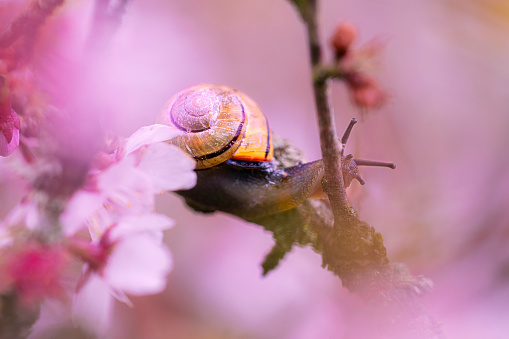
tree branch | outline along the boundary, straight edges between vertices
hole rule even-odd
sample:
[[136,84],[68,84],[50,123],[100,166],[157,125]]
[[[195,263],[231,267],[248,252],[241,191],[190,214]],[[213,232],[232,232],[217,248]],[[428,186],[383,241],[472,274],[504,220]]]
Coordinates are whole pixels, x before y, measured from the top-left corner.
[[320,137],[321,152],[324,165],[324,191],[327,195],[331,203],[336,227],[339,227],[345,219],[355,214],[349,203],[343,179],[341,167],[341,153],[342,149],[337,136],[335,123],[328,97],[328,87],[327,80],[328,76],[321,75],[324,71],[324,67],[321,60],[322,56],[317,24],[317,0],[308,0],[301,13],[306,24],[308,36],[308,43],[313,73],[313,85]]
[[[329,78],[345,78],[340,72],[330,72],[328,67],[322,63],[322,55],[317,25],[317,0],[290,0],[298,9],[307,27],[309,50],[313,75],[313,84],[320,136],[321,149],[324,167],[324,177],[323,188],[329,198],[334,218],[334,227],[328,227],[316,222],[312,227],[318,236],[314,248],[322,254],[322,265],[339,277],[343,285],[369,302],[369,308],[375,310],[374,314],[367,314],[365,327],[370,327],[367,334],[377,333],[386,338],[443,338],[442,330],[436,321],[428,314],[418,297],[432,286],[430,281],[422,277],[413,277],[404,265],[390,264],[382,237],[372,226],[360,220],[348,201],[341,167],[342,149],[338,141],[334,119],[329,102],[327,83]],[[360,160],[360,165],[373,165],[374,163]],[[382,164],[389,167],[394,164]]]

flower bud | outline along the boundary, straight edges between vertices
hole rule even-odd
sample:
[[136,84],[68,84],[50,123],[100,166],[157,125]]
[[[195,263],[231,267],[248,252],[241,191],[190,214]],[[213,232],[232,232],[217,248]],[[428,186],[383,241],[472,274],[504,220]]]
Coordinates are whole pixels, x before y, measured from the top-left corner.
[[360,108],[367,109],[377,109],[384,105],[388,99],[388,94],[381,88],[376,79],[363,73],[358,72],[347,75],[347,81],[353,103]]
[[357,31],[356,27],[351,24],[347,22],[341,22],[336,28],[333,35],[331,40],[331,44],[335,51],[336,57],[338,59],[342,58],[347,52],[350,46],[354,41],[357,37]]

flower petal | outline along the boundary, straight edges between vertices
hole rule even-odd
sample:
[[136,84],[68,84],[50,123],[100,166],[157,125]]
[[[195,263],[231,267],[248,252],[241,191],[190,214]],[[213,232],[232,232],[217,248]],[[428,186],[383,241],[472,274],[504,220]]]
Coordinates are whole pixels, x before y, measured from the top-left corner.
[[110,236],[112,240],[116,240],[122,238],[135,235],[135,234],[148,231],[151,232],[159,232],[170,228],[174,225],[174,221],[170,218],[164,215],[155,213],[149,213],[151,214],[137,215],[132,215],[126,216],[119,220],[118,224],[111,230]]
[[117,244],[114,249],[103,272],[104,277],[111,287],[125,292],[132,295],[137,295],[154,294],[163,291],[166,285],[166,277],[172,267],[171,255],[168,249],[160,243],[149,233],[142,233],[128,238],[127,238]]
[[[155,199],[154,195],[155,193],[152,182],[148,176],[137,168],[128,158],[124,158],[118,163],[112,166],[99,176],[98,181],[98,187],[101,191],[105,199],[104,206],[110,217],[110,221],[115,222],[119,220],[126,215],[135,215],[152,213]],[[103,230],[111,224],[103,224]]]
[[143,146],[168,140],[182,133],[182,132],[175,128],[167,125],[159,124],[155,124],[151,125],[142,127],[136,131],[128,138],[124,147],[125,155],[127,155],[134,151]]
[[93,214],[97,210],[102,207],[103,199],[100,194],[86,191],[78,191],[69,201],[66,209],[62,214],[60,218],[64,233],[68,236],[73,235],[83,227],[85,227],[87,221]]
[[151,180],[141,171],[136,168],[132,157],[128,157],[123,159],[118,163],[111,166],[98,176],[97,186],[104,196],[111,198],[122,194],[126,195],[130,193],[134,194],[134,196],[125,198],[132,198],[136,197],[140,200],[148,199],[148,196],[152,196],[155,192],[152,187]]
[[72,313],[72,321],[75,326],[81,326],[98,334],[102,334],[107,328],[110,320],[112,309],[112,303],[113,299],[111,295],[109,286],[99,276],[92,274],[87,282],[79,292],[75,296]]
[[172,145],[161,143],[149,145],[139,164],[138,168],[150,177],[154,185],[154,189],[158,192],[169,190],[172,191],[182,189],[191,189],[196,183],[196,175],[194,171],[196,163],[192,158],[177,147]]

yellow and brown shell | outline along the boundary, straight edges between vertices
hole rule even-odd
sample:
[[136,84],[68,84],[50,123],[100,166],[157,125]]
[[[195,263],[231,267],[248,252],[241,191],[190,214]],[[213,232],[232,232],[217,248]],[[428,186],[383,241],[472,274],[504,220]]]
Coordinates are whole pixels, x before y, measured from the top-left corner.
[[170,142],[192,155],[197,162],[196,169],[204,169],[218,165],[230,159],[254,162],[270,162],[273,157],[273,151],[271,135],[267,120],[255,102],[242,92],[226,86],[209,84],[204,84],[191,87],[179,92],[166,103],[158,119],[160,123],[172,126],[182,131],[181,135],[173,138]]

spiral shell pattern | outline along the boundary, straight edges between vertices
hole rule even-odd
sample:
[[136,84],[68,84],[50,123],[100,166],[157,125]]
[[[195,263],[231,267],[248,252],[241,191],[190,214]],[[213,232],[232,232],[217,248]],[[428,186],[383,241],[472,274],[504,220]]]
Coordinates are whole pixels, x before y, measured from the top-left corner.
[[[166,103],[158,119],[160,123],[167,124],[181,130],[182,134],[169,141],[194,157],[197,163],[196,169],[203,169],[215,166],[231,158],[252,161],[270,161],[272,157],[272,148],[270,144],[270,134],[265,118],[254,102],[242,93],[226,86],[205,84],[192,87],[178,93]],[[259,152],[263,154],[260,159]]]

